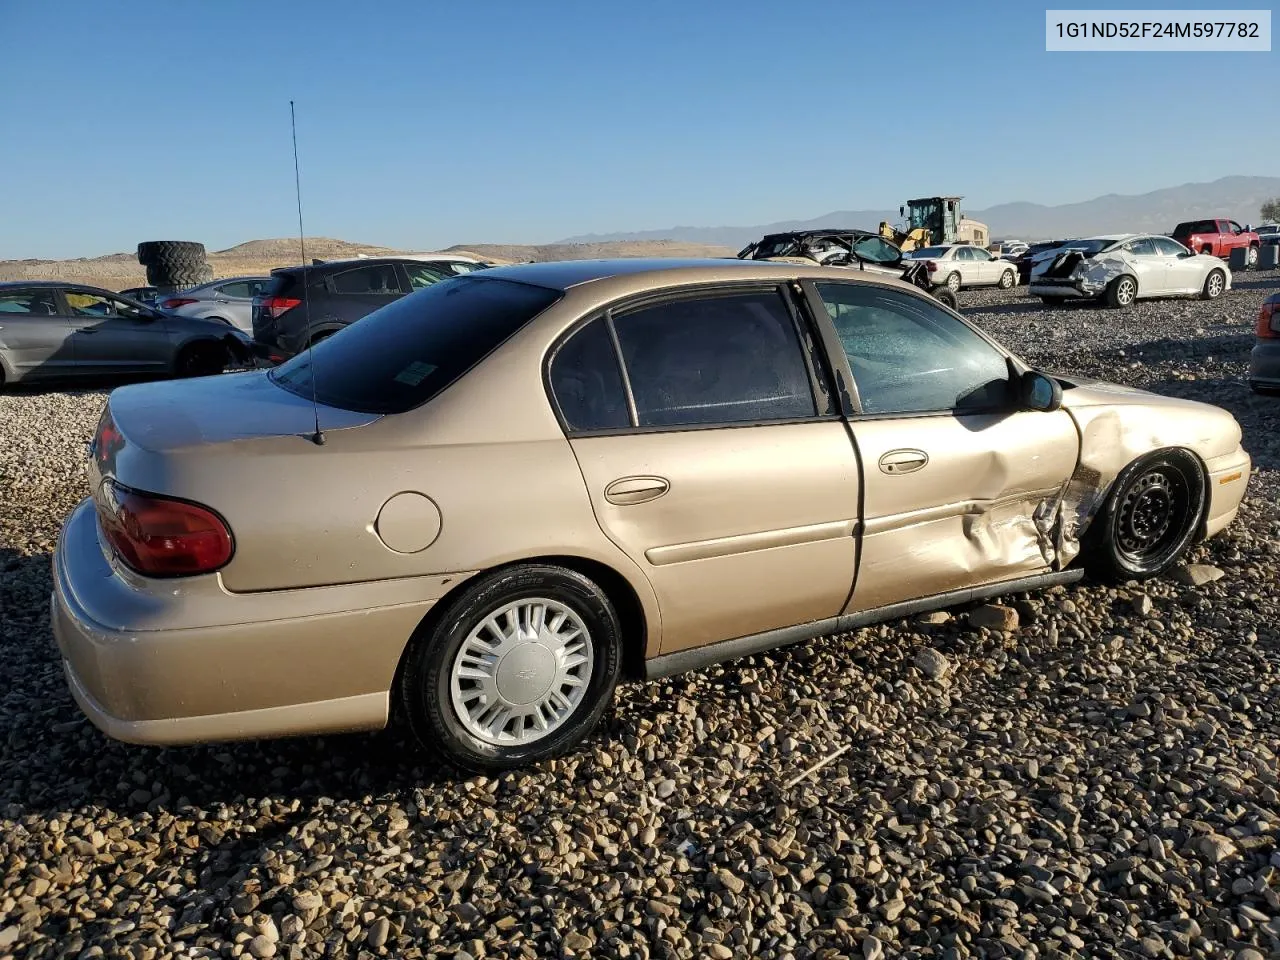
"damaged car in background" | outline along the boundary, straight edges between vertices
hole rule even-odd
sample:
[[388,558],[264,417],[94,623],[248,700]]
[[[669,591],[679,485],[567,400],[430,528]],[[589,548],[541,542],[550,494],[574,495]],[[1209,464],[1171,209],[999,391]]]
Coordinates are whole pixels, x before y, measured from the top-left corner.
[[736,255],[740,259],[854,268],[902,280],[927,292],[952,309],[958,309],[957,289],[935,282],[925,263],[916,262],[904,254],[899,246],[878,233],[854,229],[812,229],[765,235],[761,240],[750,244]]
[[1070,242],[1032,269],[1029,292],[1051,306],[1069,300],[1101,300],[1111,307],[1124,308],[1143,298],[1173,296],[1196,296],[1208,300],[1216,299],[1231,287],[1232,277],[1228,267],[1217,257],[1195,253],[1171,238],[1158,235],[1127,234],[1092,237]]
[[383,728],[395,712],[430,750],[466,770],[505,770],[574,749],[606,713],[619,679],[656,678],[874,622],[1093,576],[1116,582],[1158,576],[1236,516],[1252,467],[1233,416],[1215,406],[1036,370],[917,288],[870,270],[735,260],[635,259],[504,266],[441,281],[383,307],[272,370],[116,389],[108,399],[89,455],[87,497],[68,517],[53,555],[53,628],[72,695],[97,727],[128,742],[176,743]]

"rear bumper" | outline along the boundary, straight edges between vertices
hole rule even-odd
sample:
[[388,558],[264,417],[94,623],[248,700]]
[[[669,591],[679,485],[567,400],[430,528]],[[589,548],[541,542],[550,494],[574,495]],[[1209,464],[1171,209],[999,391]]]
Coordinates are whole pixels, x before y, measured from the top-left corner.
[[1250,354],[1249,382],[1260,386],[1280,388],[1280,339],[1258,339]]
[[167,581],[145,580],[117,567],[101,548],[92,502],[86,500],[73,512],[60,535],[53,562],[52,625],[71,693],[90,721],[111,737],[137,743],[169,744],[376,729],[386,725],[390,691],[401,654],[423,616],[450,587],[468,576],[428,577],[252,594],[227,592],[217,574]]

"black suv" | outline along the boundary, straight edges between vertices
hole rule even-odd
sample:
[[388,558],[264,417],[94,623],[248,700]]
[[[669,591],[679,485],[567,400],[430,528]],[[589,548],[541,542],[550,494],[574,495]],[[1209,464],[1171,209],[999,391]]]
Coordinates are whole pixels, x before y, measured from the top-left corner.
[[298,353],[312,344],[407,294],[453,276],[458,276],[489,266],[481,262],[443,258],[431,260],[387,257],[323,262],[305,267],[299,266],[273,270],[267,290],[253,300],[252,321],[255,355],[271,363],[278,363]]

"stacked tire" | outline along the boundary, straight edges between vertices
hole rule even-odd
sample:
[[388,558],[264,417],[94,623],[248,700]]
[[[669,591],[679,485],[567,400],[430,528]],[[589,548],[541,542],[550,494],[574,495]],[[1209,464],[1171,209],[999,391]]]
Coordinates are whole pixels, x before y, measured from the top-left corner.
[[201,243],[184,241],[149,241],[138,244],[137,259],[146,269],[148,284],[165,293],[181,291],[213,280],[213,268],[207,263],[205,246]]

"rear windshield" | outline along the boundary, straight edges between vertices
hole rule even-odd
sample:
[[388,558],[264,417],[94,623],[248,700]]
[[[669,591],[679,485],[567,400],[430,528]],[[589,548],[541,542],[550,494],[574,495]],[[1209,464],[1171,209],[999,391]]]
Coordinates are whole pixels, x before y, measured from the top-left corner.
[[1173,236],[1182,236],[1197,233],[1218,233],[1216,221],[1210,220],[1203,220],[1201,221],[1187,222],[1181,223],[1174,229]]
[[917,249],[909,253],[903,255],[910,258],[919,259],[928,259],[939,258],[945,255],[950,248],[947,246],[936,246]]
[[1097,254],[1116,243],[1114,239],[1092,239],[1071,241],[1062,246],[1063,251],[1078,251],[1090,256]]
[[436,283],[373,312],[271,371],[276,384],[301,397],[314,397],[321,404],[358,412],[392,414],[406,411],[432,398],[562,296],[559,291],[479,275],[452,278]]

